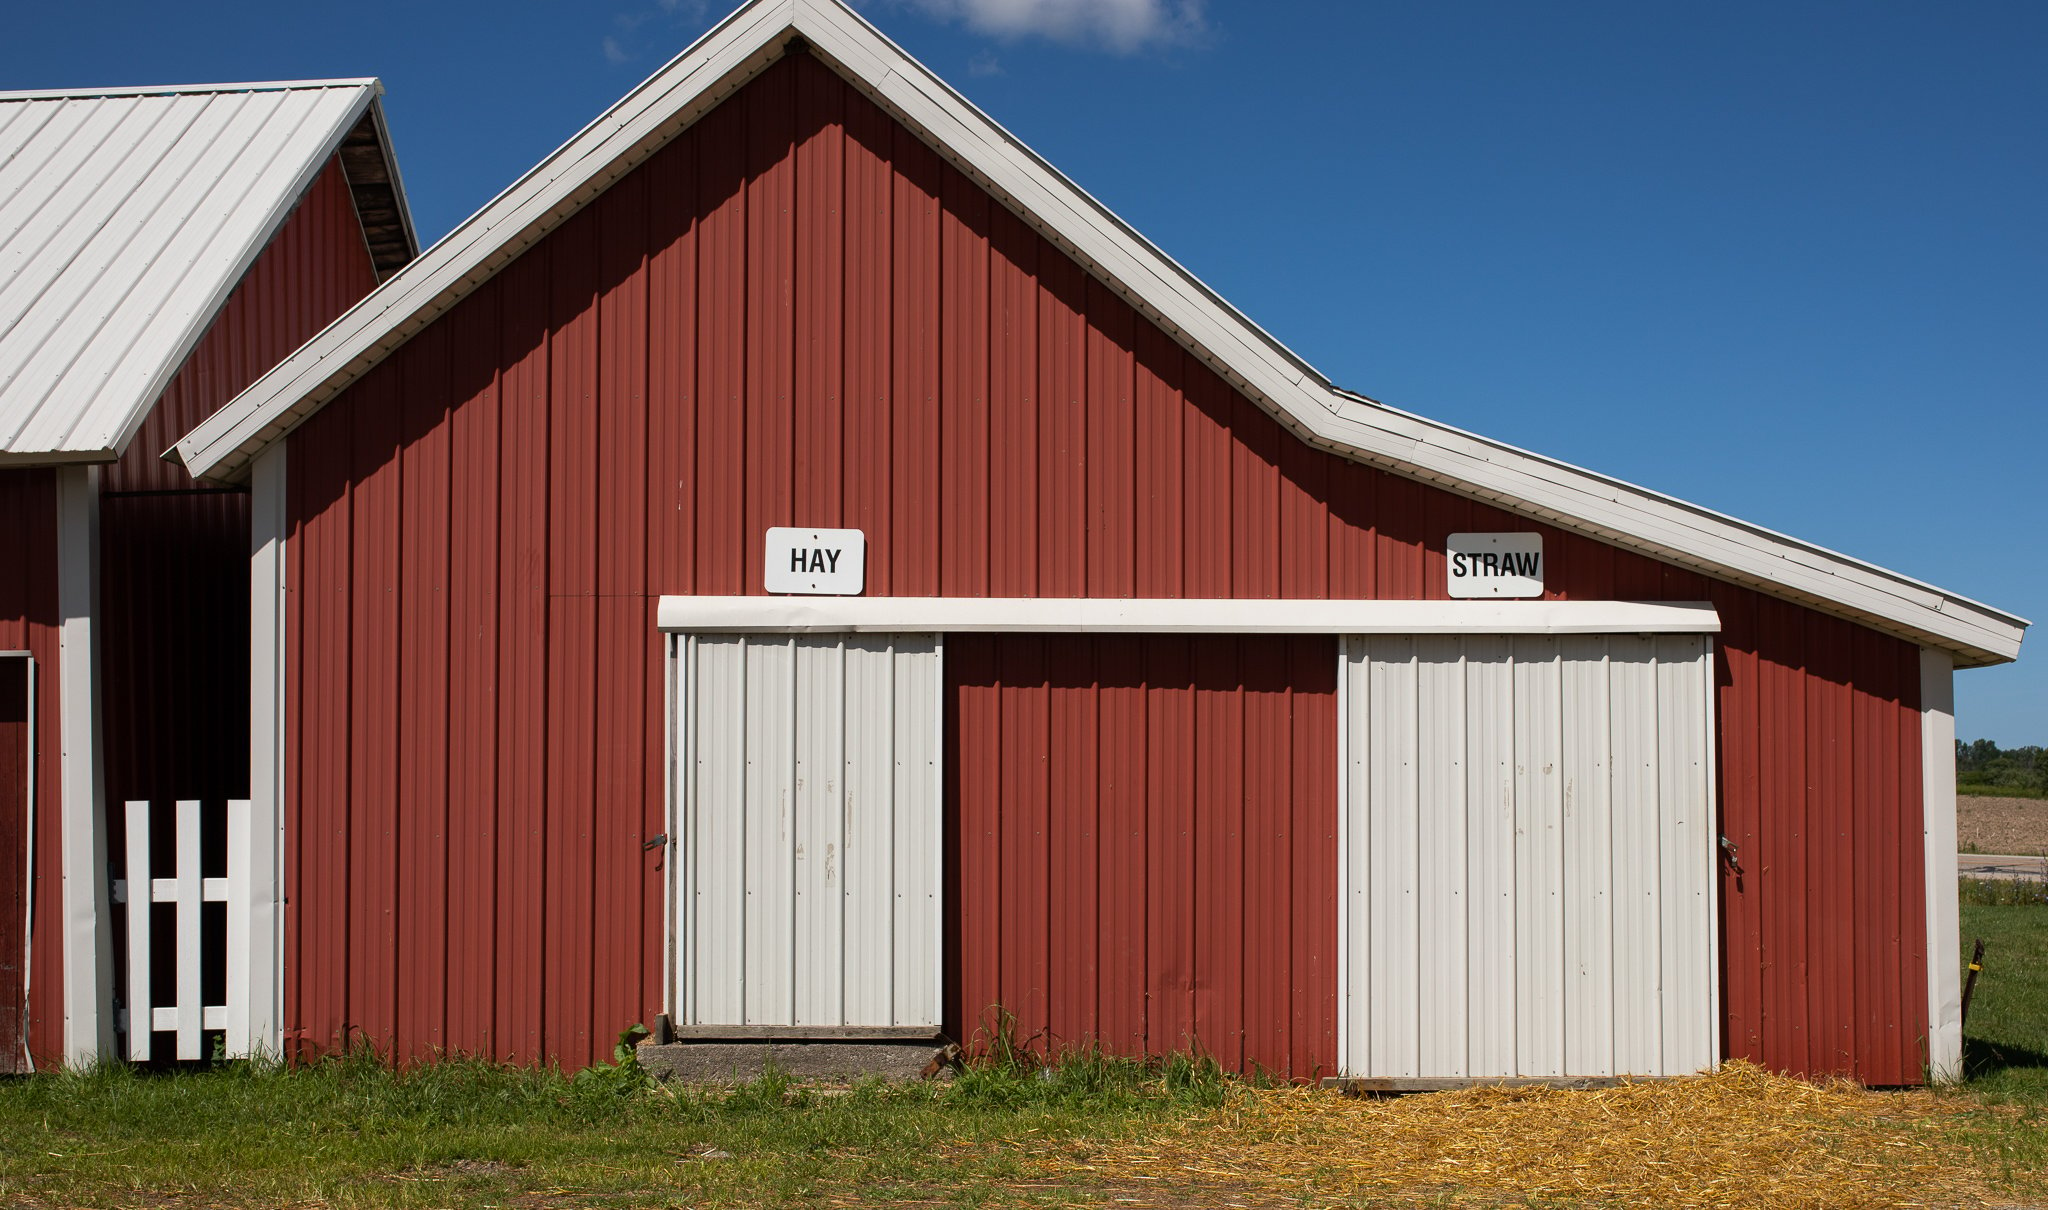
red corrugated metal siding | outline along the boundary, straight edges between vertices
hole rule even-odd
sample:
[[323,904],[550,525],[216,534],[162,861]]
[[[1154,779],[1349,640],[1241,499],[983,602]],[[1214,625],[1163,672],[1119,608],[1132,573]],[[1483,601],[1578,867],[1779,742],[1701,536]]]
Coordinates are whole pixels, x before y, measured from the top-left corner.
[[109,833],[120,851],[122,804],[129,799],[223,801],[248,794],[248,501],[244,493],[200,489],[182,468],[157,455],[375,286],[375,277],[338,158],[329,163],[229,297],[214,321],[151,411],[125,453],[102,475],[100,614],[103,742]]
[[948,641],[948,867],[959,870],[960,959],[949,970],[949,1033],[985,1044],[1001,1028],[1039,1052],[1096,1044],[1120,1053],[1159,1053],[1198,1047],[1229,1068],[1307,1077],[1332,1071],[1335,1036],[1336,650],[1332,638],[973,636]]
[[[0,566],[9,570],[0,580],[0,649],[30,651],[37,665],[35,826],[33,837],[35,878],[20,906],[32,908],[35,925],[29,974],[28,1032],[31,1053],[39,1069],[56,1065],[63,1051],[62,969],[60,921],[60,729],[56,472],[46,469],[0,469]],[[0,896],[0,942],[17,955],[27,920],[8,914],[11,896]],[[4,874],[10,887],[20,887],[19,853],[9,853]],[[18,1056],[19,1038],[0,1038],[0,1046]]]
[[[1553,597],[1716,600],[1727,620],[1719,669],[1724,829],[1742,845],[1746,873],[1723,886],[1729,1051],[1793,1070],[1851,1069],[1882,1082],[1917,1080],[1925,1015],[1918,870],[1917,689],[1912,646],[1307,448],[820,64],[801,56],[771,68],[380,367],[292,438],[292,898],[288,1024],[310,1046],[358,1028],[408,1054],[431,1046],[582,1064],[660,1006],[660,863],[638,847],[661,821],[659,648],[650,613],[658,594],[759,592],[762,527],[836,522],[868,532],[870,594],[1443,598],[1442,537],[1453,530],[1535,529],[1545,534]],[[1191,783],[1177,798],[1147,797],[1144,911],[1101,863],[1129,864],[1132,836],[1004,821],[1000,843],[962,850],[960,882],[1004,888],[960,903],[952,942],[963,987],[1109,984],[1109,1004],[1061,1018],[1060,1031],[1137,1037],[1118,945],[1145,943],[1149,978],[1192,991],[1145,1010],[1144,1037],[1215,1036],[1297,1072],[1332,1062],[1316,1025],[1334,1012],[1334,973],[1282,1005],[1236,981],[1189,976],[1296,947],[1295,970],[1319,960],[1310,904],[1244,901],[1245,881],[1281,860],[1277,834],[1203,848],[1150,818],[1169,801],[1191,802],[1197,835],[1237,835],[1280,775],[1278,739],[1248,749],[1242,694],[1197,703],[1120,683],[1110,691],[1049,681],[1045,731],[977,733],[975,750],[1002,753],[996,801],[1051,801],[1139,773],[1119,745],[1104,766],[1100,730],[1127,725],[1125,693],[1196,737],[1191,752],[1144,748],[1147,787]],[[399,831],[418,813],[465,829],[444,859],[484,901],[424,890],[400,904]],[[1098,943],[1036,958],[1020,938],[1039,922]],[[1188,683],[1221,683],[1236,667],[1207,645],[1189,652]],[[1252,798],[1204,798],[1196,788],[1251,778]],[[489,1007],[451,973],[453,963],[496,989]],[[1016,879],[998,852],[1049,872],[1047,882]],[[1857,924],[1859,910],[1887,920],[1882,944]],[[1169,658],[1142,643],[1101,660]],[[1307,666],[1292,673],[1297,691],[1325,676]],[[1043,768],[1010,757],[1043,749]]]
[[103,473],[103,492],[184,490],[195,486],[181,466],[159,455],[378,284],[338,156],[323,169],[286,222],[236,286],[206,332],[153,407],[121,458]]
[[30,662],[15,655],[0,656],[0,872],[0,940],[0,1074],[16,1074],[26,1071],[27,994],[29,983],[24,944],[29,921],[30,890],[26,877],[31,842],[30,789],[34,759],[30,747]]
[[[122,837],[122,804],[134,798],[169,803],[181,798],[218,802],[248,795],[249,640],[248,497],[241,493],[210,491],[106,496],[101,503],[101,606],[102,736],[109,837]],[[168,847],[158,868],[170,868]]]

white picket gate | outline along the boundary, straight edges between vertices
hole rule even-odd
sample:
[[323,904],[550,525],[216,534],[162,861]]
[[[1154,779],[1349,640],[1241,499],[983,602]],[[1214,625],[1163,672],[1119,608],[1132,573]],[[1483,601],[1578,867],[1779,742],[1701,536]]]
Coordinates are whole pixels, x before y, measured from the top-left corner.
[[[226,1031],[229,1055],[246,1053],[248,1026],[231,1007],[249,1004],[250,952],[250,804],[246,799],[227,802],[227,876],[203,877],[202,804],[192,799],[176,802],[174,868],[170,877],[153,877],[150,856],[150,802],[126,802],[127,880],[117,899],[126,901],[128,942],[128,1058],[138,1061],[152,1058],[154,1031],[175,1032],[177,1059],[205,1058],[203,1033],[214,1030]],[[202,919],[203,903],[226,903],[226,1005],[203,1005],[203,968],[206,940]],[[154,1005],[152,981],[154,937],[152,905],[162,903],[175,904],[175,927],[166,943],[176,946],[175,1002],[167,1006]]]

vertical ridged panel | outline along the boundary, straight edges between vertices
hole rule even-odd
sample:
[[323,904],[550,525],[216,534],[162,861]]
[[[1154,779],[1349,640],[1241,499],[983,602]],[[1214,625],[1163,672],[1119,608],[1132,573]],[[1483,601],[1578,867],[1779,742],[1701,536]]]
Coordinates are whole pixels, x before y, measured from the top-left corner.
[[1416,712],[1417,860],[1414,892],[1416,919],[1423,924],[1424,945],[1417,957],[1418,1043],[1415,1070],[1463,1076],[1467,1063],[1468,1010],[1467,965],[1444,957],[1468,952],[1467,803],[1465,666],[1459,640],[1451,636],[1429,636],[1416,639]]
[[1366,1042],[1369,1069],[1393,1075],[1418,1076],[1420,930],[1418,912],[1417,826],[1419,813],[1417,775],[1418,728],[1423,719],[1418,709],[1415,639],[1403,636],[1379,636],[1369,642],[1373,668],[1364,715],[1370,721],[1362,738],[1368,754],[1362,827],[1353,834],[1367,846],[1366,883],[1373,891],[1368,919],[1364,993],[1372,1005]]
[[[740,814],[743,841],[737,866],[745,899],[739,923],[743,934],[743,1016],[735,1024],[789,1024],[793,1000],[793,966],[798,960],[792,918],[794,843],[792,815],[795,771],[795,647],[789,640],[765,636],[746,645],[741,748],[745,755]],[[699,880],[707,885],[731,874],[700,869]],[[695,705],[699,711],[721,708],[700,697]],[[702,971],[699,980],[708,984],[720,976]]]
[[[1511,639],[1480,635],[1463,641],[1466,686],[1465,745],[1467,756],[1467,900],[1468,1006],[1492,1006],[1496,1011],[1467,1011],[1467,1074],[1508,1069],[1515,1064],[1517,935],[1516,928],[1516,794]],[[1372,888],[1353,885],[1352,895],[1366,901]]]
[[845,668],[843,770],[844,788],[843,822],[844,926],[840,977],[844,986],[843,1019],[896,1023],[896,989],[877,980],[860,977],[863,972],[892,969],[898,946],[897,848],[913,839],[898,830],[904,811],[898,800],[898,709],[915,710],[916,702],[898,699],[895,650],[886,638],[852,634],[844,639]]
[[800,1025],[835,1025],[845,1023],[843,978],[845,888],[842,880],[845,814],[844,777],[845,770],[848,692],[844,641],[826,635],[822,641],[805,641],[796,648],[794,720],[793,921],[792,949],[796,967],[791,1022]]
[[1562,789],[1560,672],[1554,637],[1522,635],[1513,641],[1515,788],[1517,839],[1515,854],[1516,988],[1517,1075],[1542,1076],[1562,1075],[1564,1030]]
[[1609,640],[1609,685],[1614,886],[1616,906],[1614,929],[1614,1067],[1620,1073],[1651,1070],[1663,1061],[1657,997],[1663,970],[1661,864],[1638,856],[1654,851],[1661,813],[1657,755],[1658,709],[1654,639],[1617,635]]
[[1599,636],[1570,636],[1560,640],[1563,712],[1563,836],[1565,1069],[1599,1075],[1613,1074],[1613,932],[1612,865],[1614,853],[1609,748],[1611,709],[1606,640]]
[[1703,709],[1709,690],[1701,636],[1674,635],[1657,638],[1659,804],[1661,841],[1659,851],[1663,892],[1662,1071],[1677,1073],[1702,1069],[1719,1059],[1714,1043],[1711,965],[1693,954],[1700,938],[1712,936],[1710,886],[1716,847],[1707,792],[1711,738]]
[[[704,871],[730,872],[744,869],[747,841],[748,645],[745,640],[691,640],[693,669],[685,699],[696,729],[680,745],[693,754],[692,782],[686,811],[681,815],[681,857],[688,872],[684,908],[688,915],[686,956],[681,961],[683,985],[679,1001],[685,1022],[721,1021],[738,1022],[746,1020],[747,880],[704,876]],[[697,977],[700,972],[737,972],[736,977]],[[725,927],[707,927],[705,921],[726,922]],[[718,703],[708,711],[701,703]]]

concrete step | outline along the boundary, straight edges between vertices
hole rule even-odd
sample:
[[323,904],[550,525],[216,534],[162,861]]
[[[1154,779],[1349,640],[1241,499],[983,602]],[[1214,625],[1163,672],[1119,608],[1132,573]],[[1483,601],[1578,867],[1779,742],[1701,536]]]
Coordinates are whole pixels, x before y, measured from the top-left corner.
[[[684,1041],[661,1045],[646,1043],[637,1048],[641,1064],[659,1079],[708,1084],[744,1083],[760,1078],[770,1065],[792,1079],[847,1084],[872,1076],[896,1082],[919,1080],[941,1047],[933,1041],[823,1041]],[[942,1075],[950,1078],[950,1069],[941,1064]]]

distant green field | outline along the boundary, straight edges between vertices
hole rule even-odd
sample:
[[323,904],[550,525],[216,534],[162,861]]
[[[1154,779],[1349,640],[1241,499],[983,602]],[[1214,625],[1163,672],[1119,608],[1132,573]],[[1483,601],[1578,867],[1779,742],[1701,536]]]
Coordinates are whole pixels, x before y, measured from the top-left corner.
[[1978,782],[1966,782],[1958,780],[1957,791],[1960,795],[1995,797],[2005,797],[2035,799],[2048,798],[2048,790],[2022,786],[1996,785]]

